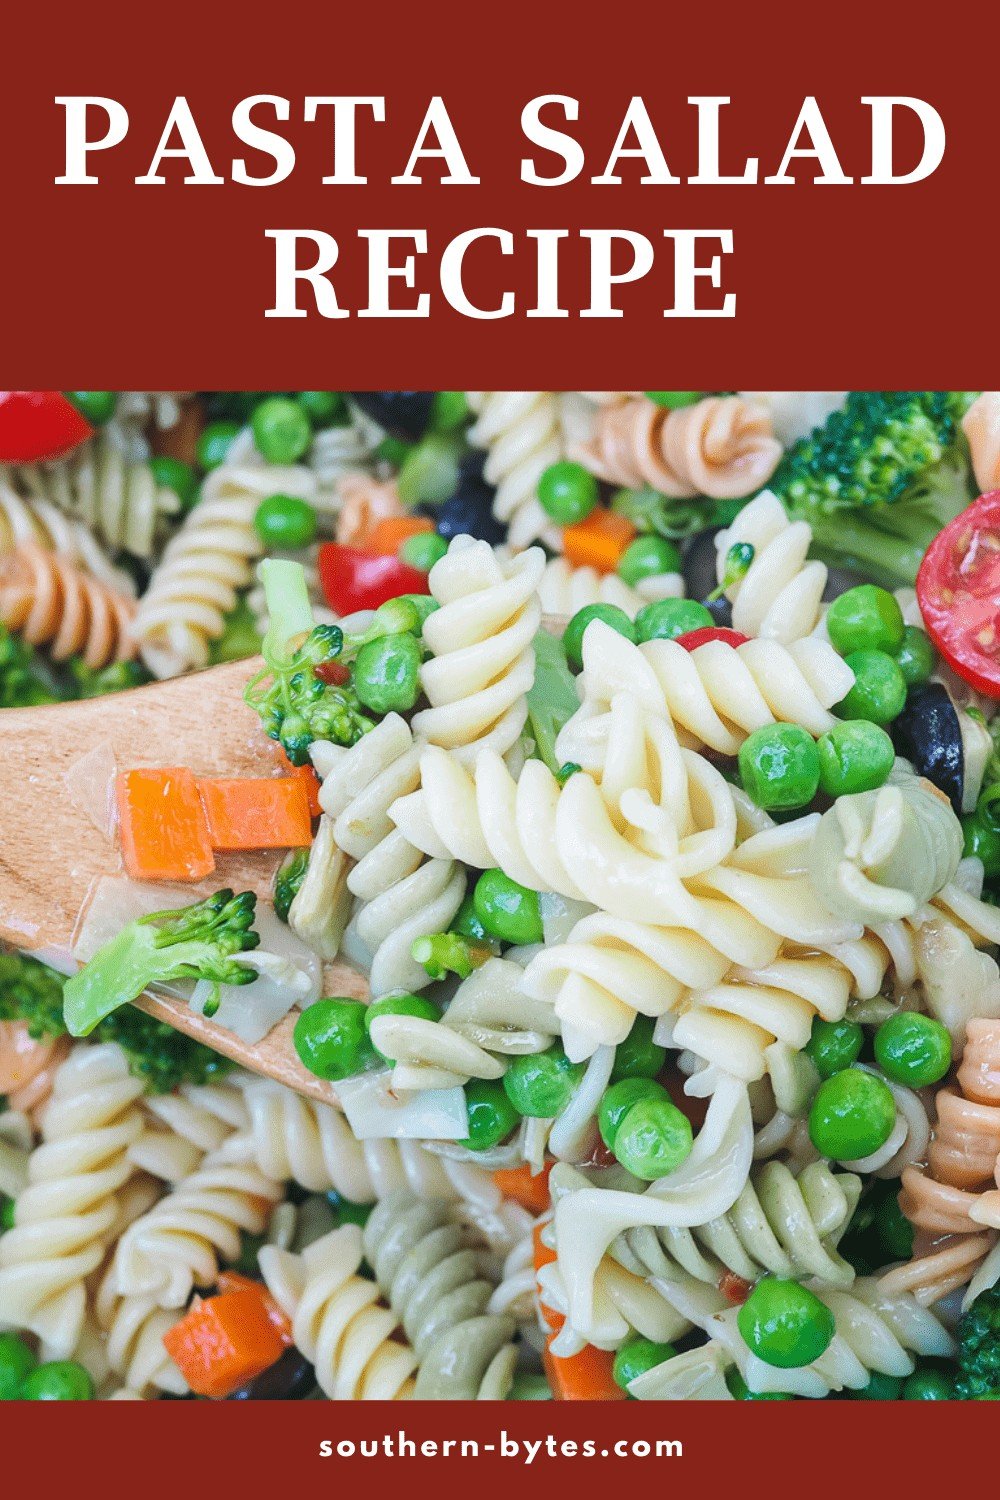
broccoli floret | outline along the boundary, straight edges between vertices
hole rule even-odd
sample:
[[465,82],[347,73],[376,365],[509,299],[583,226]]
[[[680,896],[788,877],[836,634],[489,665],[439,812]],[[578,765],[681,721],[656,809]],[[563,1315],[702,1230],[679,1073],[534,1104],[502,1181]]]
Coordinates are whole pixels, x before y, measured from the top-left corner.
[[813,552],[830,564],[851,568],[889,587],[913,583],[924,552],[935,535],[971,501],[973,488],[967,450],[959,424],[975,392],[868,392],[851,392],[843,408],[833,413],[824,425],[789,449],[768,487],[780,497],[793,518],[807,521],[813,529]]
[[980,1294],[959,1321],[957,1331],[959,1345],[958,1358],[961,1373],[955,1390],[960,1399],[971,1400],[1000,1399],[1000,1284]]
[[73,689],[72,696],[82,699],[95,697],[126,690],[142,685],[150,680],[150,675],[138,662],[132,661],[115,662],[96,670],[90,667],[80,658],[74,658],[69,664]]
[[299,564],[271,559],[261,564],[260,575],[264,585],[270,622],[262,647],[266,668],[247,683],[244,700],[259,714],[267,734],[280,743],[292,765],[308,764],[310,747],[317,738],[350,747],[375,726],[375,721],[364,713],[352,681],[352,664],[360,649],[369,642],[394,634],[420,635],[426,611],[407,595],[387,601],[377,609],[366,631],[351,633],[334,624],[314,625],[303,570]]
[[51,681],[42,674],[33,651],[0,623],[0,708],[26,707],[55,702],[58,698]]
[[275,914],[287,924],[290,907],[304,880],[309,861],[309,851],[301,848],[290,852],[276,872],[273,902]]
[[225,618],[223,634],[210,645],[210,660],[213,665],[247,659],[261,653],[262,641],[254,616],[245,599],[241,599],[235,607]]
[[[217,993],[219,984],[238,985],[253,982],[257,973],[239,960],[238,955],[259,946],[259,936],[253,929],[256,900],[254,893],[223,889],[206,899],[185,908],[151,914],[131,922],[64,985],[64,1015],[67,1028],[73,1036],[89,1035],[100,1021],[121,1006],[136,999],[148,986],[192,979],[210,981]],[[205,1012],[211,1012],[211,996]]]
[[[230,1070],[231,1062],[205,1046],[130,1006],[105,1017],[93,1032],[97,1041],[118,1043],[127,1056],[132,1073],[144,1080],[151,1092],[168,1092],[183,1083],[201,1084]],[[65,978],[26,954],[0,954],[0,1019],[25,1021],[30,1035],[37,1039],[64,1035],[63,998]]]

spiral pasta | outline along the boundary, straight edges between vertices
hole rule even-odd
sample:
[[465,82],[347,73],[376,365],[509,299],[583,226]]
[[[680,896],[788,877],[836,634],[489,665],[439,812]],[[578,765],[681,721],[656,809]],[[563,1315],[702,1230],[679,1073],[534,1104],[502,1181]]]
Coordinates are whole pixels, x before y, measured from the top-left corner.
[[715,1286],[727,1270],[753,1284],[764,1273],[786,1278],[814,1276],[831,1286],[849,1286],[856,1276],[853,1268],[837,1251],[837,1244],[848,1226],[861,1195],[862,1179],[851,1172],[835,1172],[826,1162],[816,1161],[793,1173],[785,1163],[771,1161],[755,1167],[729,1212],[713,1221],[690,1228],[644,1226],[628,1231],[611,1250],[633,1272],[671,1280],[685,1274]]
[[526,995],[521,986],[523,970],[514,962],[493,957],[461,984],[440,1021],[429,1021],[414,1016],[388,1015],[375,1018],[371,1026],[372,1041],[382,1054],[394,1059],[393,1085],[395,1089],[446,1088],[463,1084],[471,1078],[496,1079],[506,1071],[506,1058],[540,1052],[549,1046],[560,1028],[551,1007]]
[[1000,1020],[973,1019],[968,1022],[966,1049],[956,1078],[957,1090],[950,1087],[940,1090],[935,1100],[937,1116],[925,1171],[914,1164],[903,1172],[902,1208],[915,1225],[935,1234],[967,1234],[979,1232],[985,1226],[1000,1227],[990,1210],[990,1200],[1000,1198],[999,1194],[982,1191],[995,1175],[1000,1157]]
[[337,480],[336,493],[339,506],[335,537],[340,544],[360,546],[379,522],[405,513],[395,480],[380,480],[369,474],[349,471]]
[[188,1384],[163,1347],[163,1337],[177,1322],[182,1315],[180,1309],[166,1309],[159,1306],[153,1296],[118,1296],[113,1270],[102,1281],[95,1298],[95,1315],[104,1340],[104,1354],[110,1370],[124,1380],[125,1388],[137,1397],[154,1390],[180,1396],[187,1393]]
[[505,754],[516,742],[527,717],[526,694],[534,682],[535,664],[533,640],[542,620],[537,590],[544,568],[544,555],[538,547],[501,562],[488,543],[457,536],[429,574],[430,593],[441,607],[425,620],[422,639],[433,654],[421,669],[421,685],[431,706],[413,715],[413,731],[427,741],[453,750],[470,763],[487,746]]
[[0,1238],[0,1327],[26,1329],[40,1337],[46,1358],[63,1359],[72,1356],[83,1331],[86,1306],[85,1280],[100,1264],[119,1222],[118,1194],[134,1172],[127,1153],[143,1132],[142,1114],[136,1103],[143,1086],[130,1075],[125,1055],[115,1044],[76,1047],[58,1071],[44,1117],[41,1143],[30,1156],[27,1186],[17,1199],[14,1227]]
[[191,1175],[206,1155],[218,1149],[232,1133],[246,1128],[248,1121],[247,1111],[241,1090],[232,1083],[198,1085],[184,1084],[177,1092],[150,1096],[144,1102],[144,1111],[151,1119],[139,1140],[130,1150],[130,1158],[137,1167],[163,1182],[176,1183]]
[[32,1113],[40,1109],[49,1097],[57,1070],[68,1054],[71,1046],[69,1038],[31,1038],[27,1023],[22,1021],[0,1021],[0,1095],[6,1096],[11,1111]]
[[962,419],[962,428],[969,443],[973,472],[980,491],[986,493],[1000,486],[1000,392],[984,391],[973,402]]
[[691,498],[702,495],[718,499],[740,498],[762,488],[781,459],[782,449],[775,436],[765,407],[734,397],[708,397],[688,407],[670,411],[644,398],[599,408],[593,435],[587,443],[575,447],[572,455],[600,478],[612,484],[634,488],[647,484],[671,498]]
[[582,711],[565,726],[557,746],[558,755],[568,754],[581,723],[606,708],[614,694],[629,690],[649,712],[668,715],[689,742],[731,757],[751,732],[779,721],[799,724],[818,737],[837,722],[829,710],[852,688],[855,675],[827,642],[807,638],[786,646],[772,640],[750,640],[735,648],[721,641],[710,641],[689,652],[675,641],[655,640],[637,646],[599,619],[589,623],[583,637]]
[[331,509],[339,510],[340,498],[337,494],[337,483],[347,475],[366,472],[372,462],[374,450],[385,435],[377,425],[358,410],[352,403],[348,403],[349,422],[323,428],[316,432],[306,461],[316,475],[321,509],[326,509],[329,502]]
[[0,467],[0,555],[24,544],[35,543],[81,568],[104,585],[123,593],[134,592],[134,584],[127,573],[112,565],[99,543],[83,523],[67,515],[46,499],[24,499],[5,481],[4,472]]
[[103,432],[63,461],[21,466],[13,471],[14,486],[29,500],[48,502],[78,520],[109,547],[145,559],[151,557],[169,520],[182,510],[181,501],[172,489],[159,483],[148,461],[132,461],[110,435]]
[[363,1231],[365,1253],[419,1363],[413,1392],[417,1399],[502,1399],[509,1391],[516,1355],[511,1341],[516,1326],[509,1316],[488,1313],[488,1304],[494,1289],[492,1283],[479,1274],[477,1254],[451,1216],[447,1203],[422,1202],[404,1191],[390,1195],[377,1204]]
[[280,1187],[253,1165],[227,1159],[225,1146],[205,1157],[198,1169],[126,1230],[118,1244],[113,1264],[114,1288],[118,1295],[154,1298],[161,1308],[183,1307],[193,1289],[215,1285],[220,1260],[233,1261],[239,1256],[241,1231],[255,1235],[262,1231],[271,1205],[282,1196]]
[[291,1322],[294,1344],[314,1366],[318,1385],[330,1400],[400,1400],[413,1398],[417,1356],[411,1347],[399,1338],[399,1320],[386,1306],[378,1284],[359,1275],[364,1253],[360,1228],[350,1223],[311,1243],[299,1256],[270,1245],[259,1251],[259,1266],[268,1290]]
[[[721,1351],[726,1363],[735,1363],[752,1393],[777,1392],[822,1399],[832,1391],[865,1389],[874,1372],[904,1378],[916,1368],[914,1356],[947,1357],[954,1352],[954,1341],[940,1320],[908,1293],[888,1297],[873,1278],[858,1277],[849,1290],[832,1288],[815,1281],[809,1287],[833,1314],[836,1332],[825,1352],[812,1364],[787,1370],[766,1363],[750,1352],[737,1327],[737,1312],[718,1292],[693,1279],[660,1283],[665,1298],[690,1321],[708,1331],[712,1344]],[[670,1393],[671,1373],[665,1365],[656,1370],[657,1379],[632,1382],[629,1393],[640,1399],[663,1399]]]
[[811,634],[818,623],[828,572],[824,564],[806,559],[812,540],[812,530],[806,522],[789,520],[779,499],[766,490],[742,510],[729,528],[716,534],[717,574],[720,584],[724,582],[728,552],[738,543],[753,547],[753,556],[746,573],[726,586],[726,596],[731,600],[733,628],[751,637],[760,637],[788,645]]
[[450,858],[428,861],[392,823],[387,812],[396,799],[419,786],[419,750],[408,725],[398,715],[390,714],[355,746],[345,752],[329,746],[317,750],[315,765],[324,779],[319,798],[325,815],[333,820],[333,843],[356,862],[345,878],[347,887],[359,904],[349,926],[346,941],[359,943],[370,964],[369,974],[372,993],[377,996],[395,988],[415,990],[430,982],[424,969],[412,959],[410,949],[415,938],[446,929],[465,894],[465,875]]
[[683,597],[684,581],[680,573],[666,572],[642,579],[633,586],[625,583],[616,573],[601,573],[589,566],[574,566],[563,556],[546,562],[538,590],[542,609],[546,615],[569,618],[582,608],[597,603],[607,603],[621,608],[633,618],[646,604],[661,599]]
[[251,582],[251,562],[260,554],[261,544],[253,520],[260,501],[276,492],[311,501],[317,494],[316,477],[304,466],[279,467],[265,464],[244,438],[237,438],[225,462],[206,477],[199,500],[165,548],[140,604],[135,621],[135,633],[143,660],[155,677],[164,678],[207,665],[210,642],[223,634],[225,616],[235,605],[238,591]]
[[496,489],[492,513],[508,527],[508,544],[517,551],[540,539],[558,551],[559,533],[537,499],[537,483],[544,470],[565,456],[559,395],[551,392],[465,392],[475,419],[468,431],[469,443],[487,451],[483,477]]
[[56,554],[46,551],[36,543],[28,543],[0,558],[0,620],[32,645],[45,645],[54,661],[62,661],[79,654],[93,670],[134,656],[136,649],[134,626],[136,606],[129,596],[117,593]]

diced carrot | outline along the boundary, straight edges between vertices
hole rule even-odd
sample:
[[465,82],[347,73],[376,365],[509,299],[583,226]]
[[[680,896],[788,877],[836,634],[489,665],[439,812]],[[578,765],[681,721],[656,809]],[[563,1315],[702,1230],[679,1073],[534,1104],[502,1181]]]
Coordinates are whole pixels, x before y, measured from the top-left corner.
[[613,1376],[613,1353],[588,1344],[577,1354],[564,1357],[555,1356],[551,1352],[552,1336],[549,1336],[543,1356],[545,1369],[556,1400],[618,1401],[627,1399],[626,1394],[615,1382]]
[[522,1163],[519,1167],[494,1170],[493,1179],[503,1196],[512,1199],[533,1214],[541,1214],[549,1206],[550,1200],[548,1181],[551,1163],[547,1164],[540,1173],[532,1174],[529,1163]]
[[305,782],[297,775],[271,778],[200,779],[197,784],[205,810],[212,847],[219,850],[282,848],[308,846],[312,837],[308,795]]
[[628,519],[606,508],[596,507],[584,520],[563,529],[563,546],[566,557],[574,566],[590,566],[603,573],[614,572],[623,554],[636,535],[636,529]]
[[124,863],[128,875],[137,880],[197,880],[213,871],[215,862],[205,813],[194,774],[184,766],[151,770],[134,770],[120,774],[116,781],[116,795]]
[[[291,1346],[293,1340],[290,1322],[278,1304],[263,1284],[237,1271],[227,1269],[218,1274],[217,1289],[219,1294],[250,1290],[261,1297],[268,1314],[285,1347]],[[270,1199],[266,1207],[271,1208]]]
[[164,1334],[162,1343],[195,1394],[219,1399],[224,1398],[274,1364],[281,1356],[286,1346],[273,1322],[258,1284],[194,1302],[182,1319]]
[[[322,810],[319,803],[318,796],[321,783],[312,765],[294,766],[288,759],[283,750],[280,753],[281,761],[287,774],[300,777],[305,788],[311,817],[318,817]],[[350,675],[346,668],[341,668],[345,675],[341,678],[335,679],[341,682],[346,681]],[[330,662],[329,666],[335,666],[340,664]]]
[[396,555],[405,540],[413,535],[434,530],[434,524],[429,518],[411,515],[384,517],[377,523],[364,539],[363,544],[364,550],[375,553]]
[[[533,1247],[533,1260],[536,1277],[543,1266],[549,1264],[557,1259],[556,1251],[545,1244],[542,1238],[542,1225],[536,1225],[532,1231]],[[539,1310],[543,1321],[553,1333],[558,1332],[565,1322],[564,1315],[542,1303],[539,1297]]]

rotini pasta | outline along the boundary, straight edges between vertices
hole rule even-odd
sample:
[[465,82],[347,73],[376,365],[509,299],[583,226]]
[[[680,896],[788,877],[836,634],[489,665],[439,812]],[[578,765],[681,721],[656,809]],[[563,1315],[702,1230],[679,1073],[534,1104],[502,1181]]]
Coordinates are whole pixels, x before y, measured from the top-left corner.
[[27,1023],[22,1021],[1,1021],[0,1026],[0,1094],[7,1097],[12,1112],[34,1113],[42,1107],[50,1095],[56,1071],[68,1054],[71,1045],[68,1038],[32,1038]]
[[93,670],[135,656],[136,646],[134,630],[136,607],[133,599],[112,589],[54,553],[47,552],[36,543],[28,543],[0,557],[0,620],[32,645],[45,645],[52,659],[60,663],[78,654]]
[[563,556],[546,562],[538,590],[542,609],[546,615],[569,618],[582,608],[597,603],[607,603],[621,608],[633,618],[646,604],[661,599],[682,597],[684,592],[683,577],[678,573],[668,572],[642,579],[633,586],[627,584],[615,573],[601,573],[589,566],[574,566]]
[[123,593],[134,593],[134,584],[126,572],[113,566],[97,540],[83,523],[65,514],[49,501],[40,499],[25,499],[11,488],[0,470],[0,555],[21,545],[35,543],[78,566],[107,587]]
[[241,1090],[232,1083],[202,1085],[184,1085],[178,1092],[151,1096],[144,1101],[145,1113],[152,1118],[142,1136],[128,1153],[135,1166],[163,1182],[176,1183],[189,1176],[206,1155],[218,1149],[232,1132],[247,1128],[247,1111]]
[[471,763],[483,748],[493,748],[503,755],[515,744],[528,714],[525,696],[534,681],[535,663],[533,640],[542,620],[537,590],[544,568],[544,554],[537,547],[502,563],[487,543],[460,536],[451,543],[448,553],[434,566],[429,577],[430,592],[441,607],[425,620],[423,638],[432,655],[421,668],[421,684],[431,706],[413,715],[413,732],[430,742],[456,751],[460,758]]
[[11,476],[15,487],[30,501],[49,502],[82,523],[107,546],[147,560],[161,541],[165,526],[183,509],[176,492],[159,483],[148,461],[133,461],[105,431],[66,459],[57,462],[18,467]]
[[575,447],[572,455],[600,478],[612,484],[633,488],[646,484],[673,498],[691,498],[700,495],[727,500],[751,494],[766,484],[781,458],[782,447],[774,436],[768,412],[763,406],[734,397],[708,397],[691,406],[670,411],[644,398],[599,408],[592,438],[586,443]]
[[0,1327],[30,1330],[39,1337],[47,1358],[66,1359],[72,1355],[83,1332],[86,1304],[85,1280],[100,1264],[119,1220],[117,1196],[134,1171],[127,1152],[143,1132],[143,1119],[136,1102],[143,1086],[130,1076],[123,1052],[113,1044],[76,1047],[59,1069],[44,1116],[41,1143],[30,1156],[27,1186],[17,1199],[14,1227],[0,1238]]
[[223,633],[225,615],[235,606],[238,592],[250,582],[252,560],[260,554],[261,543],[253,523],[258,503],[271,494],[280,493],[307,500],[316,498],[316,477],[305,466],[281,467],[265,465],[243,438],[235,440],[226,462],[206,476],[200,498],[167,545],[141,601],[135,621],[135,633],[144,662],[155,677],[165,678],[207,664],[209,643]]
[[407,1193],[395,1193],[379,1202],[366,1224],[363,1237],[365,1252],[389,1303],[413,1349],[419,1365],[413,1392],[417,1399],[502,1399],[509,1390],[516,1357],[511,1341],[516,1329],[513,1319],[487,1311],[494,1285],[479,1274],[477,1255],[451,1217],[447,1204],[420,1201]]
[[545,469],[565,456],[559,395],[546,392],[465,392],[475,419],[467,434],[471,444],[488,452],[483,472],[487,483],[496,488],[493,511],[497,519],[507,524],[509,546],[519,551],[539,539],[558,550],[559,532],[537,500],[537,482]]
[[777,497],[766,490],[741,511],[730,527],[716,534],[717,574],[720,584],[725,580],[726,560],[732,546],[745,543],[754,549],[748,571],[725,588],[731,602],[734,628],[749,636],[759,637],[788,645],[811,634],[817,625],[828,574],[825,564],[806,560],[812,540],[811,528],[803,521],[790,521]]

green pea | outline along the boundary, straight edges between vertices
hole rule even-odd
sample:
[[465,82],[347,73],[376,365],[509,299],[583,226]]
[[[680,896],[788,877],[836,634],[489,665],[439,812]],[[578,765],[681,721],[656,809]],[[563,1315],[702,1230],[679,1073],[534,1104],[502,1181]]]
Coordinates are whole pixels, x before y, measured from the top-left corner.
[[878,1372],[873,1372],[867,1385],[859,1389],[850,1391],[849,1396],[853,1399],[883,1401],[894,1401],[902,1398],[904,1386],[903,1378]]
[[860,1054],[864,1041],[864,1032],[859,1024],[845,1020],[829,1022],[817,1016],[812,1023],[811,1037],[804,1050],[811,1059],[823,1080],[852,1065]]
[[25,1378],[21,1388],[21,1399],[36,1401],[88,1401],[94,1399],[94,1385],[91,1377],[85,1369],[76,1362],[67,1360],[37,1365]]
[[835,649],[842,655],[861,650],[876,650],[895,655],[904,644],[904,621],[898,601],[887,590],[871,584],[864,584],[846,591],[830,603],[826,618],[828,634]]
[[627,1039],[617,1046],[611,1078],[612,1083],[627,1078],[655,1078],[663,1068],[666,1057],[666,1049],[656,1044],[653,1039],[655,1024],[653,1018],[642,1015],[637,1015]]
[[468,1114],[469,1136],[459,1143],[472,1150],[481,1151],[491,1149],[509,1136],[518,1124],[519,1117],[501,1083],[496,1081],[472,1080],[465,1087],[465,1097]]
[[878,650],[861,650],[848,654],[844,659],[855,675],[855,682],[850,691],[834,710],[844,720],[868,720],[881,726],[893,721],[903,709],[906,699],[906,684],[899,666],[892,657]]
[[582,646],[584,633],[592,621],[599,620],[606,624],[630,641],[636,641],[636,630],[630,618],[620,607],[605,603],[596,603],[582,607],[572,616],[564,632],[563,643],[569,663],[578,669],[582,667]]
[[898,1192],[887,1195],[879,1204],[875,1211],[874,1225],[880,1242],[892,1259],[901,1260],[908,1260],[912,1257],[914,1240],[914,1226],[902,1211]]
[[955,1400],[955,1389],[953,1380],[944,1372],[929,1368],[919,1369],[906,1379],[902,1389],[902,1400]]
[[707,607],[693,600],[679,599],[666,599],[645,606],[638,612],[635,622],[635,638],[641,643],[656,639],[672,640],[691,631],[713,626],[716,622]]
[[404,563],[423,572],[428,572],[448,551],[448,542],[435,531],[425,531],[413,534],[405,539],[400,548],[399,556]]
[[625,583],[635,586],[645,579],[668,573],[679,573],[683,564],[677,546],[664,538],[654,535],[644,535],[636,538],[627,548],[620,559],[617,571]]
[[907,624],[904,628],[902,645],[896,653],[896,660],[908,687],[918,685],[928,680],[933,673],[937,660],[936,653],[928,635],[921,628]]
[[377,461],[388,465],[395,470],[399,470],[405,462],[407,457],[415,445],[397,437],[387,435],[378,444],[373,452],[373,458]]
[[895,752],[891,738],[880,726],[862,719],[851,719],[838,723],[817,741],[820,769],[820,789],[831,798],[877,789],[885,783],[894,764]]
[[691,1123],[669,1098],[658,1099],[647,1096],[634,1104],[619,1125],[615,1136],[614,1153],[621,1164],[635,1176],[646,1181],[654,1181],[671,1173],[688,1157],[694,1144]]
[[477,943],[488,944],[495,941],[487,935],[486,930],[476,912],[473,894],[468,892],[450,925],[450,930]]
[[[365,1008],[364,1024],[370,1038],[372,1024],[380,1015],[404,1015],[434,1022],[441,1020],[440,1008],[427,998],[407,993],[384,996],[372,1002]],[[397,1061],[375,1047],[376,1051],[390,1063]]]
[[434,394],[432,402],[430,424],[434,432],[445,433],[454,432],[462,427],[469,416],[468,402],[464,391],[439,391]]
[[799,809],[812,801],[819,787],[820,763],[815,740],[799,725],[778,723],[755,730],[739,749],[739,768],[743,787],[757,806],[769,810]]
[[733,1366],[726,1373],[726,1383],[734,1399],[741,1400],[762,1401],[766,1400],[785,1401],[795,1399],[790,1393],[778,1392],[751,1392],[737,1367]]
[[251,427],[257,448],[268,463],[285,466],[295,464],[306,452],[312,442],[312,431],[309,419],[299,404],[289,397],[273,396],[260,402],[254,409],[251,419]]
[[345,1198],[334,1190],[330,1190],[326,1195],[327,1200],[336,1213],[338,1226],[346,1224],[355,1224],[362,1227],[366,1224],[374,1205],[357,1203]]
[[23,1382],[27,1376],[37,1365],[36,1357],[25,1342],[12,1333],[0,1333],[0,1401],[15,1400],[19,1397]]
[[417,612],[417,633],[421,632],[424,623],[429,616],[440,608],[440,603],[430,595],[408,594],[398,596],[399,600],[411,604]]
[[341,424],[346,420],[347,412],[342,393],[325,391],[304,391],[297,394],[297,401],[309,420],[312,427],[318,429]]
[[893,1130],[896,1117],[895,1100],[885,1081],[856,1067],[851,1067],[838,1072],[822,1082],[813,1102],[809,1117],[809,1134],[814,1145],[821,1154],[834,1160],[851,1161],[866,1157],[883,1145]]
[[566,460],[551,465],[543,471],[538,481],[537,492],[540,505],[550,517],[561,525],[572,525],[584,520],[594,509],[598,501],[598,484],[594,476],[578,463]]
[[369,642],[358,651],[354,672],[354,687],[360,702],[377,713],[404,712],[412,708],[420,695],[420,669],[422,662],[422,650],[416,638],[410,634],[390,634]]
[[440,505],[456,493],[459,482],[459,468],[460,448],[456,439],[429,431],[417,444],[408,450],[396,477],[397,492],[404,506],[411,509],[421,504]]
[[739,1331],[748,1348],[766,1363],[781,1369],[799,1368],[812,1363],[826,1351],[835,1333],[834,1316],[815,1294],[795,1281],[769,1276],[758,1282],[738,1312],[737,1321]]
[[640,1336],[632,1336],[616,1351],[612,1369],[613,1378],[620,1389],[627,1390],[631,1381],[675,1356],[677,1351],[672,1344],[655,1342]]
[[556,1045],[541,1053],[517,1057],[511,1063],[502,1080],[505,1092],[519,1114],[531,1118],[552,1118],[564,1110],[581,1082],[585,1071],[584,1065],[571,1063],[562,1048]]
[[284,494],[274,494],[261,501],[255,513],[254,522],[257,532],[265,546],[292,550],[307,546],[315,538],[317,523],[315,511],[304,499]]
[[699,391],[648,391],[643,394],[657,405],[670,409],[676,409],[695,404],[702,399],[704,393]]
[[220,466],[226,461],[230,447],[240,430],[238,424],[228,421],[220,421],[208,424],[204,427],[198,438],[196,451],[199,465],[204,471],[210,471]]
[[962,818],[964,840],[963,855],[974,856],[982,861],[986,877],[992,880],[1000,875],[1000,831],[989,816],[985,814],[982,803],[975,813]]
[[542,942],[544,937],[538,893],[519,884],[498,869],[484,871],[476,883],[473,894],[474,908],[487,936],[495,937],[501,941],[521,946]]
[[295,1024],[293,1039],[298,1058],[314,1075],[329,1081],[336,1081],[353,1076],[374,1066],[380,1060],[369,1039],[365,1022],[367,1007],[361,1002],[346,998],[325,998],[314,1003],[301,1012]]
[[101,426],[108,422],[114,415],[116,407],[116,393],[112,391],[75,391],[65,393],[69,400],[92,426]]
[[608,1149],[613,1151],[617,1132],[625,1117],[635,1104],[644,1099],[669,1100],[668,1092],[659,1083],[644,1077],[623,1079],[610,1085],[602,1097],[598,1112],[598,1123],[601,1136]]
[[876,1060],[888,1078],[895,1082],[917,1089],[936,1083],[946,1074],[951,1065],[951,1037],[945,1026],[936,1019],[919,1013],[900,1011],[882,1024],[875,1033],[874,1046]]
[[158,487],[171,490],[176,494],[184,510],[189,510],[197,498],[198,488],[198,478],[191,465],[169,455],[154,455],[150,460],[150,468],[155,482]]

